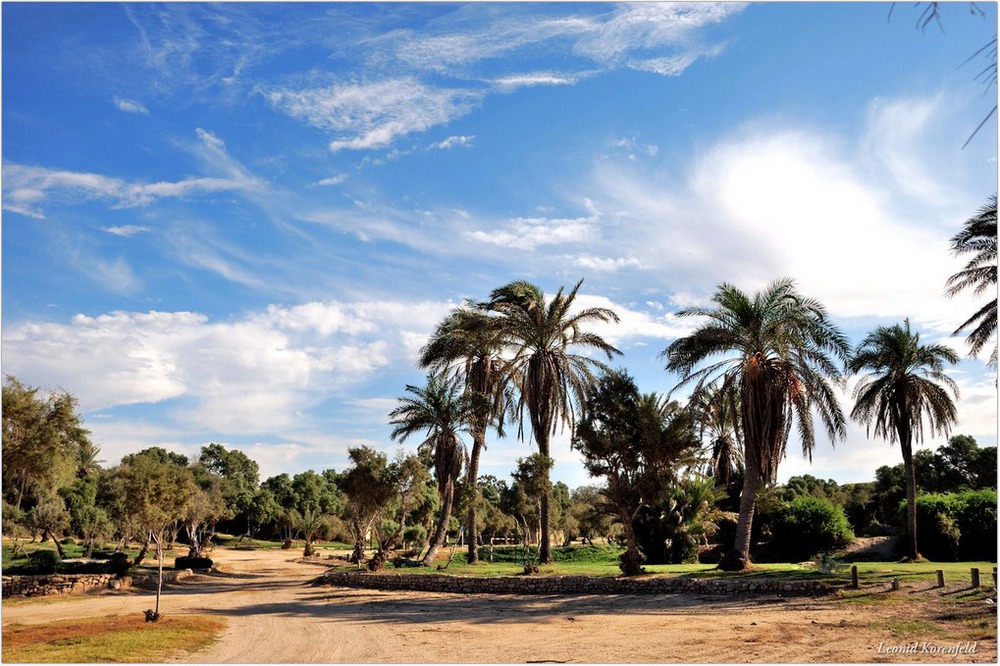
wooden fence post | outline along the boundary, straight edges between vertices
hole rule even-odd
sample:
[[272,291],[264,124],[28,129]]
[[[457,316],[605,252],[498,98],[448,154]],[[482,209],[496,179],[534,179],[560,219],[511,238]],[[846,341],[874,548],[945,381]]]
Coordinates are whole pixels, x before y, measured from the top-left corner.
[[854,589],[859,589],[858,569],[856,565],[852,565],[851,574],[851,587]]
[[980,570],[977,568],[971,568],[971,572],[972,586],[974,588],[979,588],[981,584],[980,581]]
[[937,572],[937,587],[945,587],[945,579],[944,570],[939,569]]

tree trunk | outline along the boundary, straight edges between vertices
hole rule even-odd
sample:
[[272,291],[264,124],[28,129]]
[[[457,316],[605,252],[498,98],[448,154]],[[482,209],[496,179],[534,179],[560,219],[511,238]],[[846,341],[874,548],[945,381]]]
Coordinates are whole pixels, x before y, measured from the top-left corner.
[[907,440],[901,440],[900,444],[903,458],[906,488],[907,518],[907,555],[911,560],[919,557],[917,542],[916,497],[915,469],[913,460],[911,443]]
[[89,559],[92,557],[94,544],[95,539],[93,535],[88,537],[86,550],[84,554],[84,559]]
[[719,568],[728,571],[739,571],[745,569],[750,562],[749,554],[752,536],[752,525],[756,502],[756,494],[760,484],[760,471],[753,460],[749,458],[746,462],[746,469],[743,488],[741,492],[739,516],[733,547],[720,558]]
[[[551,490],[547,490],[541,497],[540,520],[540,531],[539,564],[551,564],[552,560],[550,540],[549,509]],[[538,437],[536,432],[540,453],[547,458],[550,456],[549,447],[548,431],[546,430],[543,437]],[[550,476],[548,470],[546,473],[546,481],[548,481]]]
[[621,511],[621,516],[626,544],[626,551],[620,558],[620,568],[625,576],[631,576],[638,575],[644,572],[640,565],[644,558],[638,550],[631,518],[627,509],[623,508]]
[[454,499],[454,484],[450,479],[445,488],[441,513],[435,533],[427,553],[421,561],[421,566],[430,566],[434,560],[438,549],[443,546],[447,537],[447,528],[451,516]]
[[159,609],[163,578],[163,557],[162,536],[160,537],[153,537],[157,547],[158,559],[158,574],[156,599],[154,613],[153,617],[155,621],[159,619]]
[[485,426],[481,432],[476,432],[473,437],[473,447],[471,452],[467,477],[467,486],[471,494],[468,508],[466,524],[466,532],[468,536],[468,563],[473,564],[479,562],[478,547],[479,536],[477,522],[477,507],[479,499],[478,476],[479,459],[485,442]]
[[144,559],[148,551],[150,541],[150,537],[147,533],[147,538],[134,560],[133,566],[138,567]]
[[47,530],[43,533],[48,535],[54,543],[60,560],[65,559],[65,553],[61,543],[54,533]]

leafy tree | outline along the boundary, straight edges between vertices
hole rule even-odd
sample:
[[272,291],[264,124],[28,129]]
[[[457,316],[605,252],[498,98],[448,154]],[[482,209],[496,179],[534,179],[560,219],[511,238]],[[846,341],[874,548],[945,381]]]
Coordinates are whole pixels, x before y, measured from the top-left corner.
[[[951,239],[951,248],[956,255],[974,254],[963,269],[949,278],[946,284],[948,296],[954,296],[963,291],[971,290],[974,295],[992,294],[993,298],[956,329],[954,335],[970,329],[967,338],[971,355],[976,356],[991,339],[995,339],[997,327],[997,197],[995,193],[984,206],[971,218],[965,222],[964,228]],[[997,367],[997,347],[995,343],[989,362],[993,367]]]
[[640,509],[658,504],[663,497],[685,453],[698,446],[688,412],[680,409],[676,403],[667,403],[658,399],[656,395],[641,395],[633,379],[621,370],[604,373],[586,400],[583,418],[577,426],[571,445],[582,453],[584,465],[591,477],[604,477],[607,482],[606,495],[623,527],[627,551],[621,556],[621,569],[626,576],[642,573],[641,563],[645,558],[637,546],[633,524]]
[[43,396],[38,389],[27,386],[11,375],[6,375],[2,391],[2,465],[3,493],[8,502],[19,509],[44,496],[49,496],[75,476],[82,452],[95,450],[89,439],[81,417],[76,411],[77,399],[63,390]]
[[184,466],[170,462],[170,456],[157,455],[163,449],[153,449],[129,456],[117,470],[118,488],[124,499],[124,511],[146,532],[157,547],[158,573],[156,604],[152,614],[146,614],[154,621],[159,618],[159,610],[162,582],[164,539],[171,524],[179,520],[184,516],[191,498],[197,492],[191,470]]
[[526,572],[529,568],[528,545],[530,532],[529,521],[537,525],[538,540],[540,544],[537,556],[540,561],[542,554],[542,545],[546,537],[546,528],[548,523],[547,502],[542,501],[551,496],[552,488],[549,473],[554,463],[553,459],[537,452],[525,458],[518,459],[516,469],[511,473],[514,481],[504,500],[508,512],[519,519],[524,533],[524,564]]
[[65,554],[59,536],[70,526],[70,516],[62,499],[55,492],[41,497],[28,513],[28,521],[32,528],[43,535],[43,538],[52,538],[60,559],[65,559]]
[[472,417],[470,397],[463,391],[459,382],[431,373],[424,387],[407,385],[406,389],[413,397],[399,398],[399,406],[389,413],[390,423],[395,426],[390,437],[404,441],[414,433],[425,432],[427,436],[420,445],[420,449],[433,461],[433,471],[437,482],[440,501],[440,512],[437,526],[429,548],[422,561],[422,566],[429,566],[434,560],[437,550],[446,542],[448,526],[454,504],[456,482],[461,474],[464,450],[459,434],[464,430]]
[[478,527],[477,514],[480,504],[478,493],[478,473],[480,456],[486,445],[486,433],[491,426],[495,427],[499,436],[504,437],[504,416],[509,404],[508,384],[502,372],[502,340],[499,335],[499,330],[483,310],[468,304],[464,307],[453,309],[438,326],[427,344],[421,351],[420,366],[437,371],[451,370],[461,379],[469,403],[469,430],[473,443],[469,458],[465,486],[472,495],[467,501],[466,528],[468,539],[468,562],[478,562]]
[[215,525],[220,521],[232,516],[232,508],[226,501],[224,494],[224,480],[200,462],[189,467],[193,484],[192,491],[180,520],[185,530],[189,546],[188,557],[197,558],[203,557],[203,550],[210,545]]
[[375,523],[394,500],[397,478],[389,465],[387,456],[367,446],[348,448],[348,455],[352,463],[343,476],[342,486],[347,498],[344,515],[350,526],[355,541],[354,550],[351,557],[352,562],[359,563],[363,560],[366,540]]
[[958,390],[953,380],[945,374],[945,364],[958,363],[958,356],[945,345],[923,345],[907,319],[903,325],[880,326],[866,336],[850,359],[849,368],[854,373],[865,372],[854,391],[855,404],[850,418],[866,425],[870,436],[874,428],[874,435],[900,444],[904,466],[907,507],[908,557],[917,558],[916,483],[912,444],[922,442],[925,417],[932,431],[946,436],[957,417],[955,405],[948,390],[957,398]]
[[828,318],[825,309],[819,302],[799,294],[791,280],[778,280],[752,297],[731,285],[722,284],[712,299],[715,308],[690,308],[679,311],[680,316],[708,319],[691,334],[675,341],[662,354],[667,360],[666,369],[682,374],[678,387],[694,382],[694,394],[715,387],[717,398],[739,406],[739,435],[744,447],[745,474],[734,546],[722,556],[720,568],[739,571],[748,564],[752,525],[758,487],[774,482],[780,460],[784,457],[790,432],[795,422],[805,455],[810,458],[815,442],[813,411],[817,414],[832,441],[844,437],[847,427],[832,385],[843,381],[835,360],[846,360],[850,349],[845,337]]
[[104,508],[97,506],[97,499],[99,478],[95,475],[82,478],[78,478],[69,486],[60,489],[59,493],[66,505],[70,518],[70,528],[86,542],[84,557],[89,559],[92,555],[94,544],[96,539],[109,535],[111,531],[111,524],[107,513]]
[[250,521],[247,514],[253,509],[253,503],[260,483],[259,468],[258,464],[241,451],[227,449],[218,443],[212,443],[201,449],[199,461],[209,471],[221,479],[221,494],[228,507],[228,512],[233,518],[241,520],[244,534],[250,529]]
[[[571,313],[582,279],[567,295],[562,287],[549,302],[539,287],[524,281],[512,282],[493,291],[488,302],[481,304],[480,308],[493,314],[493,323],[509,357],[504,363],[503,372],[517,388],[519,395],[515,409],[520,420],[519,435],[523,438],[524,415],[528,417],[532,434],[542,457],[550,456],[550,436],[566,425],[572,430],[576,420],[576,407],[585,401],[589,389],[596,381],[593,370],[608,370],[602,362],[572,350],[595,350],[611,358],[620,352],[600,336],[584,327],[597,322],[618,322],[618,316],[608,308],[588,308]],[[549,496],[547,491],[541,498],[541,531],[540,562],[551,563],[549,524]]]
[[340,490],[331,476],[325,473],[319,474],[312,470],[308,470],[295,475],[291,480],[293,508],[304,514],[306,511],[318,512],[324,515],[330,515],[338,513],[341,509],[343,502]]
[[743,474],[743,465],[742,448],[738,440],[738,404],[733,404],[730,396],[720,395],[717,389],[705,388],[691,396],[688,406],[692,411],[698,427],[699,437],[706,441],[710,461],[709,474],[715,477],[722,486],[727,486]]
[[292,511],[291,520],[294,529],[301,533],[305,542],[303,557],[311,557],[314,553],[313,543],[317,537],[327,526],[327,516],[323,514],[320,510],[312,508],[307,508],[301,513],[295,510]]
[[603,537],[607,538],[610,533],[613,516],[607,497],[602,489],[597,486],[581,486],[572,491],[571,496],[573,503],[571,510],[577,522],[579,535],[583,540],[592,544],[595,537]]
[[294,490],[291,477],[286,472],[266,479],[261,485],[262,489],[269,493],[277,506],[274,516],[275,522],[281,536],[285,542],[285,548],[290,548],[297,531],[293,525],[292,514],[296,506]]

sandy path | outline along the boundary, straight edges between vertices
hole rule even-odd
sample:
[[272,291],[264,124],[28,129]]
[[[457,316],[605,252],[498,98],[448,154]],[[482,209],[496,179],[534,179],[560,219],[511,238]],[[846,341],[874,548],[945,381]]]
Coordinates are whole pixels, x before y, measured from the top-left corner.
[[[615,596],[567,596],[467,595],[373,591],[310,586],[306,583],[323,571],[321,567],[296,563],[289,551],[222,552],[217,560],[228,575],[199,576],[166,589],[160,607],[165,614],[203,614],[224,616],[228,625],[220,639],[207,649],[174,660],[193,663],[540,662],[831,662],[996,661],[996,642],[980,643],[976,655],[879,655],[878,645],[893,646],[906,642],[890,633],[873,629],[882,610],[866,606],[852,606],[826,599],[712,598],[701,595]],[[3,623],[32,623],[99,615],[139,614],[153,605],[152,593],[142,591],[82,596],[55,601],[3,603]],[[949,643],[938,635],[926,639]]]

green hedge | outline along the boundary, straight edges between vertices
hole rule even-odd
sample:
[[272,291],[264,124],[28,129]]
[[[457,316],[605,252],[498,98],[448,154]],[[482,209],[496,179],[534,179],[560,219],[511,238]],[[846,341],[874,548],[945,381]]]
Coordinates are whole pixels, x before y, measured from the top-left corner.
[[820,553],[832,551],[845,545],[855,538],[842,507],[833,504],[827,500],[811,496],[802,496],[784,504],[771,516],[771,527],[772,539],[770,546],[771,557],[779,561],[797,562],[811,558]]
[[[919,495],[916,502],[918,551],[926,558],[938,561],[997,561],[997,491],[991,489],[953,493],[936,493]],[[906,506],[905,501],[900,504],[901,515],[905,518]]]

